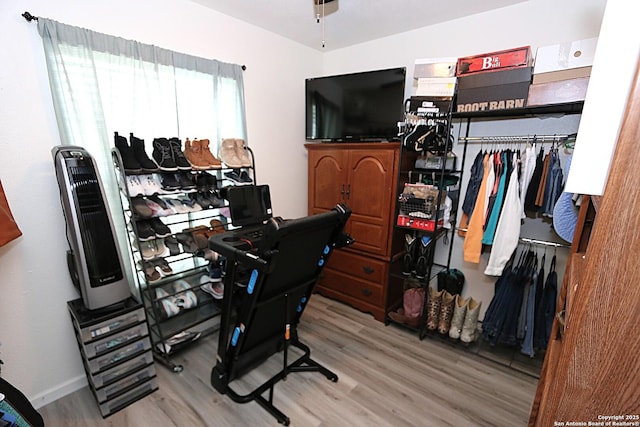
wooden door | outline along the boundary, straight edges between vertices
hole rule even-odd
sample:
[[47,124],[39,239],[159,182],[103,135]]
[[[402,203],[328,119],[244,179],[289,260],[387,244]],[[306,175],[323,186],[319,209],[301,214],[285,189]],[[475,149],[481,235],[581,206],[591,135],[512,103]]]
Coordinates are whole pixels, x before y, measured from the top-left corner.
[[606,187],[602,198],[585,257],[582,278],[572,298],[571,310],[566,322],[565,334],[558,346],[557,364],[551,370],[554,377],[546,379],[546,386],[541,390],[540,403],[537,414],[532,414],[531,423],[537,426],[564,425],[568,422],[601,425],[637,425],[640,421],[640,335],[638,324],[640,317],[640,214],[640,182],[638,142],[640,138],[640,83],[637,70],[635,82],[632,88]]

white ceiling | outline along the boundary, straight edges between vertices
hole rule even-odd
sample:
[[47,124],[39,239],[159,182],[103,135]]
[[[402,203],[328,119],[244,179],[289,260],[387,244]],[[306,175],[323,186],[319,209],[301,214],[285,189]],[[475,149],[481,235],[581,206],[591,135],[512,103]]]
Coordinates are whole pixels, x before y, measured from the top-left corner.
[[204,6],[275,33],[313,48],[326,51],[333,50],[430,25],[519,3],[528,0],[335,0],[325,5],[324,35],[325,47],[322,47],[323,35],[323,23],[316,23],[316,10],[321,11],[322,6],[315,6],[314,0],[191,0]]

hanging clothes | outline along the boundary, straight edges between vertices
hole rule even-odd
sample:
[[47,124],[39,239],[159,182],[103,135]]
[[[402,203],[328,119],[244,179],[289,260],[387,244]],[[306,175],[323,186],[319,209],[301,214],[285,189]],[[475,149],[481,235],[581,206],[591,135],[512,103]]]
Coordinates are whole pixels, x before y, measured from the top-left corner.
[[522,210],[521,217],[523,220],[526,216],[525,211],[526,200],[526,196],[528,193],[529,186],[532,181],[537,162],[535,151],[535,142],[532,144],[527,144],[521,160],[520,193]]
[[510,257],[517,247],[520,235],[521,221],[521,207],[518,180],[517,154],[512,154],[512,164],[511,175],[509,179],[510,183],[505,196],[504,205],[497,224],[492,249],[487,266],[483,274],[498,276],[502,274],[503,269]]
[[[527,300],[524,338],[521,345],[521,352],[530,357],[535,357],[535,352],[533,344],[534,342],[535,308],[536,304],[536,293],[539,274],[537,268],[535,268],[531,280]],[[543,264],[544,262],[544,255],[543,257]]]
[[487,180],[484,205],[485,206],[485,210],[483,222],[483,231],[486,227],[486,225],[493,201],[492,202],[492,197],[495,198],[495,193],[497,193],[496,170],[497,165],[496,164],[496,158],[495,154],[490,156],[490,167],[489,174]]
[[543,216],[553,217],[553,209],[557,200],[562,192],[564,176],[561,165],[557,148],[551,151],[550,156],[549,169],[546,182],[542,207]]
[[544,148],[541,146],[538,154],[536,158],[534,171],[529,184],[526,189],[525,202],[524,200],[525,211],[536,212],[539,208],[535,205],[535,201],[540,183],[543,171],[544,165]]
[[[508,157],[508,152],[497,153],[500,158],[499,166],[500,170],[499,182],[495,183],[497,188],[495,196],[485,228],[483,236],[482,243],[486,245],[491,245],[493,244],[496,228],[501,211],[505,194],[505,188],[507,184],[508,174],[509,169],[506,165],[511,161]],[[496,175],[496,182],[498,180],[497,173]]]
[[542,299],[544,290],[545,272],[545,264],[546,254],[543,254],[542,260],[536,283],[536,293],[534,309],[534,331],[533,344],[534,348],[543,348],[545,327],[544,324],[544,317],[539,315],[542,310]]
[[482,246],[482,234],[483,236],[482,224],[484,216],[484,196],[486,189],[486,185],[489,173],[489,155],[485,153],[483,160],[483,178],[478,193],[474,209],[470,217],[463,247],[463,255],[464,261],[478,263],[479,264]]
[[548,169],[550,160],[550,153],[547,153],[544,160],[541,179],[538,187],[535,201],[535,205],[538,209],[542,207],[544,200],[544,193],[546,186],[546,182],[548,173]]
[[556,311],[557,293],[557,273],[555,270],[556,257],[554,254],[550,266],[550,271],[545,282],[542,300],[541,315],[544,322],[544,347],[540,348],[546,348],[550,339],[552,326]]
[[502,171],[502,162],[500,152],[492,152],[490,156],[490,164],[491,168],[487,182],[485,205],[485,210],[483,226],[483,230],[485,229],[491,213],[498,191],[500,178]]
[[484,155],[482,152],[478,152],[475,158],[470,171],[470,177],[465,194],[465,197],[462,206],[462,213],[459,225],[459,235],[464,236],[468,227],[469,219],[474,209],[479,189],[484,175],[484,165],[483,167]]

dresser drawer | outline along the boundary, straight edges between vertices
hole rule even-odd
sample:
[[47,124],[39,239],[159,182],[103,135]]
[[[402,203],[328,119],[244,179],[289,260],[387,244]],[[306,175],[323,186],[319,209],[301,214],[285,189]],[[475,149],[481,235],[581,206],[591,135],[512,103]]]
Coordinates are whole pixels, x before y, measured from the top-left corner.
[[339,293],[356,299],[365,302],[370,305],[378,307],[384,305],[383,288],[380,284],[363,280],[329,268],[325,268],[322,273],[318,283],[319,290],[322,294],[322,288]]
[[347,275],[380,285],[386,282],[388,275],[388,263],[380,260],[355,254],[347,251],[335,250],[331,255],[327,264],[326,268],[338,271]]

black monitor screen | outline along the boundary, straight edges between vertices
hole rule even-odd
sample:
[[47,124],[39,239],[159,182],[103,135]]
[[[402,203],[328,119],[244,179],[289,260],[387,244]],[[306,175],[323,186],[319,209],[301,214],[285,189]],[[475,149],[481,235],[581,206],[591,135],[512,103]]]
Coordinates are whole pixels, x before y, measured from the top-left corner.
[[233,225],[238,226],[257,225],[269,219],[272,215],[272,210],[269,187],[268,185],[241,185],[243,186],[228,187],[226,195],[229,202],[229,206],[231,219]]
[[305,83],[306,113],[306,139],[358,141],[375,140],[393,140],[398,138],[398,128],[397,123],[403,119],[404,90],[406,69],[402,68],[389,69],[306,79]]

